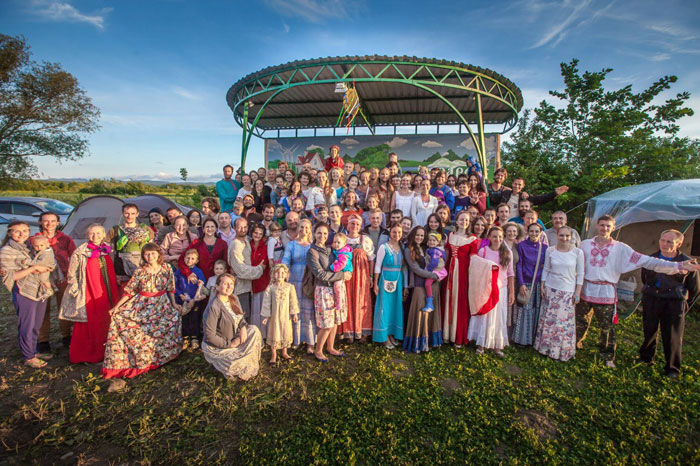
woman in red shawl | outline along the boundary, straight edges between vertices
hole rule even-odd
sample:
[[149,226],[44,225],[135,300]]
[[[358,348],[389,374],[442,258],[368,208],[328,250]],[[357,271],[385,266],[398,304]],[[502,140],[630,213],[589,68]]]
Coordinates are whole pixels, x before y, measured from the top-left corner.
[[[110,255],[111,247],[105,240],[105,229],[100,225],[95,224],[88,227],[87,233],[88,241],[77,248],[71,257],[67,275],[67,287],[61,305],[61,319],[74,321],[71,341],[69,349],[69,358],[71,363],[98,363],[103,361],[110,324],[110,309],[120,300],[120,295],[113,263]],[[80,315],[83,299],[85,316]]]
[[468,277],[470,257],[478,252],[479,240],[468,232],[469,222],[469,213],[464,210],[458,213],[455,221],[457,230],[450,234],[445,248],[449,257],[447,284],[444,291],[443,318],[443,341],[454,343],[457,348],[469,341],[467,336],[470,316],[468,300]]
[[332,145],[329,150],[331,155],[324,161],[324,168],[326,172],[330,172],[331,168],[338,168],[342,169],[344,167],[344,163],[343,159],[339,155],[340,147],[337,145]]
[[[265,267],[262,274],[259,278],[252,281],[252,295],[251,316],[249,324],[258,327],[261,331],[263,335],[267,336],[267,329],[262,323],[261,311],[264,292],[270,281],[270,267]],[[268,259],[267,252],[267,240],[265,237],[266,228],[260,223],[254,223],[251,228],[251,266],[256,266],[262,263],[267,264]]]
[[347,294],[347,305],[348,311],[346,321],[338,326],[341,337],[351,342],[365,338],[372,333],[373,311],[370,291],[373,268],[369,266],[374,259],[373,241],[367,236],[361,234],[362,226],[362,217],[357,214],[352,214],[348,217],[347,230],[347,245],[353,247],[353,255],[352,259],[353,271],[351,279],[345,282]]

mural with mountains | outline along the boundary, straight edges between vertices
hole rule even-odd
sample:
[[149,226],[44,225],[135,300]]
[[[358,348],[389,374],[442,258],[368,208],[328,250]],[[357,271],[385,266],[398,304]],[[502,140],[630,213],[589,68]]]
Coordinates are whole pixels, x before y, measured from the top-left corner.
[[[321,169],[331,146],[335,144],[341,147],[340,153],[345,162],[358,162],[367,168],[386,166],[389,152],[396,152],[403,169],[416,169],[421,165],[444,168],[451,173],[459,173],[466,168],[466,161],[470,156],[477,160],[476,151],[469,135],[461,134],[443,134],[437,135],[415,134],[409,135],[335,136],[267,139],[265,146],[267,167],[275,168],[281,160],[300,168],[305,163],[310,163],[313,168]],[[499,151],[499,134],[489,134],[485,135],[488,164],[492,166]]]

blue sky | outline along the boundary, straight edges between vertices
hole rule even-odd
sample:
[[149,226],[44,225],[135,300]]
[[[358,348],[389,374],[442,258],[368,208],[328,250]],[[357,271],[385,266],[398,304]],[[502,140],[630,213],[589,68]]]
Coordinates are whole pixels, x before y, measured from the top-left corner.
[[[177,179],[180,166],[187,168],[193,180],[218,179],[222,164],[240,161],[240,132],[224,99],[228,88],[241,77],[264,67],[298,59],[359,54],[411,55],[448,59],[489,68],[506,76],[522,89],[526,108],[535,107],[551,89],[562,88],[559,63],[579,57],[581,69],[615,68],[606,85],[613,88],[632,83],[636,91],[645,88],[662,75],[675,74],[680,78],[667,97],[686,90],[692,93],[690,104],[699,115],[681,121],[681,135],[700,137],[700,1],[620,1],[583,0],[559,2],[538,0],[475,2],[440,1],[320,0],[206,1],[158,0],[0,0],[0,33],[26,36],[36,60],[55,61],[74,74],[102,113],[100,132],[91,136],[91,156],[78,162],[55,163],[49,159],[36,160],[43,177],[125,177]],[[263,161],[263,142],[253,137],[247,167],[258,167]]]

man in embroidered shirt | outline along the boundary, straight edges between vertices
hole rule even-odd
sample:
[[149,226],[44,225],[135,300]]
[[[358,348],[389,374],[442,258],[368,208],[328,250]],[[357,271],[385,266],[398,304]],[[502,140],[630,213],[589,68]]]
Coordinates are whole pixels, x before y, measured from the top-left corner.
[[608,367],[615,368],[616,333],[614,325],[617,321],[616,308],[617,299],[616,288],[620,275],[643,267],[660,273],[673,274],[700,269],[700,265],[692,263],[692,261],[672,262],[640,254],[624,243],[613,240],[611,236],[616,222],[612,216],[604,215],[596,221],[598,233],[596,237],[582,242],[581,247],[584,253],[586,267],[580,303],[576,309],[577,348],[582,348],[594,314],[600,328],[599,350]]
[[233,207],[233,203],[236,198],[239,187],[238,183],[232,179],[233,167],[227,164],[223,168],[223,172],[224,178],[216,183],[216,190],[220,201],[221,211],[230,212]]

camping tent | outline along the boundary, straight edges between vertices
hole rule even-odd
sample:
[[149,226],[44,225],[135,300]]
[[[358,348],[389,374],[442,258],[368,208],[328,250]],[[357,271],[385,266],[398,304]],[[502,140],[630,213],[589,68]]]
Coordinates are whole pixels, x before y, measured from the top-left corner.
[[154,208],[159,208],[164,216],[167,210],[172,207],[178,208],[183,214],[187,214],[192,209],[189,207],[181,205],[163,196],[156,194],[145,194],[132,198],[124,199],[124,203],[132,203],[137,205],[139,209],[139,221],[145,223],[149,223],[148,212]]
[[[616,222],[613,238],[628,244],[637,251],[644,254],[651,254],[659,250],[658,241],[661,232],[668,229],[675,229],[684,233],[685,239],[680,250],[687,254],[700,255],[700,238],[694,241],[695,232],[700,232],[700,179],[667,181],[631,186],[617,189],[593,198],[589,201],[583,230],[588,239],[596,235],[595,220],[605,214],[613,216]],[[640,291],[640,271],[624,275],[622,279],[628,279],[630,275],[636,277]]]
[[88,198],[79,203],[72,212],[63,228],[62,232],[73,238],[77,245],[81,244],[87,241],[86,230],[89,225],[96,223],[103,225],[106,230],[119,223],[121,219],[121,208],[125,201],[113,196],[101,195]]
[[121,208],[126,203],[132,203],[137,205],[139,209],[139,221],[148,224],[148,213],[152,208],[159,207],[164,215],[169,207],[176,207],[186,214],[191,208],[181,205],[162,196],[155,194],[147,194],[140,196],[123,200],[113,196],[103,195],[87,198],[75,207],[62,231],[73,238],[78,246],[87,240],[86,229],[90,224],[97,223],[103,225],[107,231],[121,221]]

